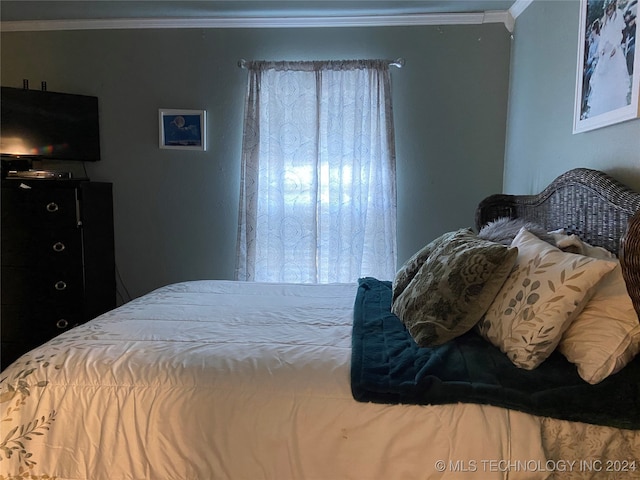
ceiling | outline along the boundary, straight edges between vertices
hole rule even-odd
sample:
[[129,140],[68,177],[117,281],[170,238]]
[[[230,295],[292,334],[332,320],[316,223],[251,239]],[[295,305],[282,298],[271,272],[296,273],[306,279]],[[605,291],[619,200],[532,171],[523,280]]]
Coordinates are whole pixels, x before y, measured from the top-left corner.
[[0,3],[0,17],[3,23],[8,22],[68,20],[105,20],[128,19],[181,19],[224,18],[327,17],[392,16],[507,11],[517,0],[374,0],[362,1],[308,0],[225,0],[209,1],[169,0],[151,1],[121,0],[117,1],[87,0],[59,1],[3,0]]

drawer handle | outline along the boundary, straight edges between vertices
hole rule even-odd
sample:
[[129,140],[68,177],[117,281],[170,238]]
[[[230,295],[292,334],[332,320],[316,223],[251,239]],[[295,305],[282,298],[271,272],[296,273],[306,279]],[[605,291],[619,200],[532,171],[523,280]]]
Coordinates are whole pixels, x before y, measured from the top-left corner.
[[46,210],[51,213],[57,212],[59,209],[59,205],[54,202],[50,202],[50,203],[46,205]]
[[62,291],[66,289],[67,287],[67,283],[61,280],[55,283],[54,288],[59,291]]
[[68,327],[69,323],[66,319],[59,319],[56,323],[56,327],[60,329],[64,329]]
[[60,242],[56,242],[52,247],[55,252],[59,253],[64,251],[66,247],[65,247],[64,243]]

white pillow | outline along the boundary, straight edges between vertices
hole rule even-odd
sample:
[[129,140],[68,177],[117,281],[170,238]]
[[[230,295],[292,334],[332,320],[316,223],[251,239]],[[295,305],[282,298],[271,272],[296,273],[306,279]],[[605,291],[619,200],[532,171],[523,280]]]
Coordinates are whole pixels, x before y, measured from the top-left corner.
[[591,257],[602,259],[616,259],[615,255],[602,247],[595,247],[581,240],[577,235],[564,233],[564,228],[547,233],[552,236],[557,247],[562,250],[580,254]]
[[[599,383],[608,376],[617,372],[629,363],[640,352],[640,324],[631,299],[627,291],[620,264],[616,259],[616,267],[598,285],[592,297],[582,311],[565,332],[559,345],[559,351],[571,362],[577,365],[579,375],[587,382],[593,384]],[[589,249],[590,255],[596,258],[606,258],[606,254]]]
[[555,350],[565,331],[587,303],[594,287],[603,277],[615,267],[615,262],[591,258],[576,254],[566,253],[538,238],[523,228],[514,239],[512,246],[519,248],[515,266],[483,318],[478,324],[480,334],[503,351],[517,367],[530,370],[536,368]]

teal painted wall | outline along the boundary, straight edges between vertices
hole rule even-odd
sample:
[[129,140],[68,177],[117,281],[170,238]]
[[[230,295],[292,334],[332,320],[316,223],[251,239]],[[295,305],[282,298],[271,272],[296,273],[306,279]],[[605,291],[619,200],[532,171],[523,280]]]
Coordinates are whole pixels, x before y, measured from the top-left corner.
[[[285,60],[405,57],[405,68],[392,71],[398,178],[398,260],[400,264],[419,248],[445,231],[473,225],[475,204],[485,196],[502,190],[511,39],[503,24],[482,25],[305,29],[213,29],[117,30],[43,32],[4,32],[1,37],[1,85],[20,87],[26,77],[36,89],[44,79],[50,90],[99,96],[101,116],[102,162],[85,165],[92,180],[113,182],[117,266],[125,285],[133,297],[165,284],[189,279],[233,279],[235,254],[243,107],[246,73],[236,65],[239,58]],[[207,152],[159,150],[158,145],[158,108],[206,109],[209,117]]]
[[536,0],[517,18],[512,54],[504,185],[505,193],[537,193],[558,175],[577,166],[598,169],[609,173],[632,188],[640,190],[640,119],[633,120],[574,135],[572,131],[577,63],[580,2],[576,0],[551,1],[547,0]]

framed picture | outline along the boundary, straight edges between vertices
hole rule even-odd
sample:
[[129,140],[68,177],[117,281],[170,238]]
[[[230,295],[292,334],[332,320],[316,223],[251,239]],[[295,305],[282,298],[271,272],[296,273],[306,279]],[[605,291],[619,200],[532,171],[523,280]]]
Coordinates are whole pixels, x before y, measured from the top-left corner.
[[206,112],[203,110],[193,110],[159,109],[159,148],[166,149],[196,150],[203,151],[206,149]]
[[639,117],[640,63],[640,54],[636,54],[636,20],[638,8],[638,0],[580,0],[580,25],[573,133],[579,133]]

